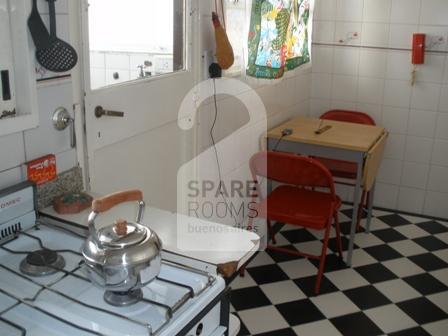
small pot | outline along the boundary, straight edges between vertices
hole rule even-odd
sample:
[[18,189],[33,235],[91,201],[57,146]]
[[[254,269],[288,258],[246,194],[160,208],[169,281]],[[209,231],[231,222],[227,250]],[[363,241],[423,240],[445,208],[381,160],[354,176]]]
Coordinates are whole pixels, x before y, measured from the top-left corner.
[[[84,269],[93,283],[109,292],[126,293],[138,290],[152,281],[160,273],[162,243],[155,232],[141,224],[145,207],[142,192],[137,190],[131,190],[110,195],[92,202],[92,211],[88,218],[89,230],[89,235],[84,244],[82,250],[85,263]],[[127,222],[119,219],[115,224],[96,230],[95,225],[95,220],[98,214],[105,212],[117,205],[128,201],[137,201],[139,208],[136,222]]]

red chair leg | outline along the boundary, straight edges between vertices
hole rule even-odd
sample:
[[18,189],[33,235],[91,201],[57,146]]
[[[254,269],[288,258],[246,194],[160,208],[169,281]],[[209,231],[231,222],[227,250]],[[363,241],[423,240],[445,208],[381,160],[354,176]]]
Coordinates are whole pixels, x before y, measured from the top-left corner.
[[365,200],[366,202],[366,196],[367,192],[363,190],[361,200],[358,208],[357,219],[357,224],[356,229],[357,231],[361,228],[360,227],[362,217],[362,214],[364,210]]
[[272,227],[271,222],[270,220],[267,220],[268,231],[269,235],[268,240],[269,243],[269,240],[272,240],[273,244],[276,244],[275,233]]
[[244,277],[245,275],[246,266],[248,265],[244,264],[240,269],[239,271],[239,275],[240,277]]
[[319,294],[320,290],[321,282],[324,271],[325,265],[326,254],[328,245],[329,235],[331,227],[331,223],[330,225],[328,225],[326,230],[325,233],[325,237],[323,242],[322,251],[320,258],[320,264],[315,286],[315,295]]
[[339,224],[338,212],[335,212],[334,218],[336,231],[337,245],[340,258],[343,258],[343,251],[341,235],[340,222]]

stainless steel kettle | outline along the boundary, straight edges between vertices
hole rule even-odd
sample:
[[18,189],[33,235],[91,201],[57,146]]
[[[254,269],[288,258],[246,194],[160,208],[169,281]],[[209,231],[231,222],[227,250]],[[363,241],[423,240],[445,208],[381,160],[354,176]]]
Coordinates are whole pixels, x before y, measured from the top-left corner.
[[[84,269],[92,282],[106,290],[105,297],[106,301],[117,306],[124,306],[138,301],[142,295],[141,288],[153,280],[160,273],[162,244],[156,233],[141,223],[144,213],[145,205],[141,190],[130,190],[109,195],[101,199],[97,199],[92,202],[92,211],[89,216],[88,222],[89,228],[89,235],[84,244],[82,250],[85,263]],[[98,214],[103,213],[123,202],[137,201],[139,207],[136,222],[127,222],[123,220],[117,220],[115,224],[97,230],[95,226],[95,220]]]

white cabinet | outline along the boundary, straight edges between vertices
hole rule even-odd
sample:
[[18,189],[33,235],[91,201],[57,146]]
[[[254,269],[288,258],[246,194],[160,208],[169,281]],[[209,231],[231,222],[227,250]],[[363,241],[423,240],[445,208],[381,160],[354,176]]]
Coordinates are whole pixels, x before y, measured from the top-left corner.
[[36,92],[35,70],[33,61],[34,57],[32,43],[28,33],[27,20],[31,9],[30,5],[31,1],[23,0],[0,0],[0,103],[0,116],[6,112],[7,113],[15,110],[15,115],[2,117],[0,120],[0,136],[17,132],[32,128],[37,127],[38,123],[38,116]]

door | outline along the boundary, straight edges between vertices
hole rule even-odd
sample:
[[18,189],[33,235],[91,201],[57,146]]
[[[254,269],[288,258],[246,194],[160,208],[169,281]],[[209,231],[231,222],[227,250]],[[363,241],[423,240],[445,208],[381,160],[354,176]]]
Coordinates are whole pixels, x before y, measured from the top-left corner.
[[200,67],[197,63],[198,39],[190,38],[198,35],[198,0],[83,0],[82,4],[83,48],[84,56],[85,112],[89,183],[91,191],[103,194],[129,188],[138,188],[142,190],[149,205],[171,210],[176,209],[176,179],[178,167],[194,152],[194,132],[182,132],[177,125],[178,110],[183,98],[198,80],[197,71]]

